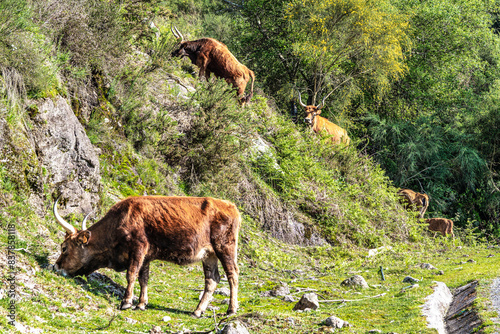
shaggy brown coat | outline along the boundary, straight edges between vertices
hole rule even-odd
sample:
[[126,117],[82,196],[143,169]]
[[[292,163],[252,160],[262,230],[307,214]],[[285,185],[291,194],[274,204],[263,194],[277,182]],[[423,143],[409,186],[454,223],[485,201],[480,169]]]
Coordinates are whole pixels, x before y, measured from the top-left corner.
[[[229,50],[226,45],[212,38],[204,38],[192,41],[183,41],[177,50],[173,51],[172,56],[182,57],[187,56],[193,64],[199,67],[199,77],[204,77],[208,80],[212,72],[216,77],[225,79],[227,83],[232,85],[237,89],[237,93],[241,103],[243,104],[250,101],[253,95],[253,90],[255,77],[254,72],[250,70],[244,65],[239,62]],[[250,93],[246,96],[244,96],[246,85],[251,78],[252,80]]]
[[432,218],[425,220],[428,225],[429,230],[439,232],[441,232],[443,236],[445,236],[450,233],[452,237],[454,237],[453,226],[453,221],[449,219],[443,218]]
[[407,210],[411,208],[411,209],[419,211],[419,218],[423,218],[429,204],[429,199],[428,195],[416,192],[410,189],[401,189],[397,192],[400,197],[401,195],[400,200]]
[[61,254],[56,263],[55,269],[71,275],[87,275],[100,268],[106,267],[119,271],[127,270],[126,276],[128,284],[120,309],[126,309],[132,307],[133,287],[137,277],[141,288],[139,301],[137,308],[144,310],[147,304],[147,284],[149,276],[149,263],[153,260],[163,260],[182,265],[202,261],[205,277],[205,286],[204,293],[194,313],[197,318],[205,311],[220,278],[218,270],[218,260],[220,260],[228,279],[231,294],[227,314],[234,314],[238,307],[237,295],[239,270],[237,264],[237,245],[241,219],[237,207],[230,202],[212,198],[146,196],[128,198],[114,205],[102,219],[87,229],[77,231],[58,216],[55,204],[54,213],[59,222],[68,232],[61,246]]
[[317,107],[313,105],[309,105],[305,107],[305,117],[304,121],[310,125],[312,129],[315,133],[319,133],[323,131],[332,136],[332,140],[334,144],[338,144],[342,142],[349,146],[350,140],[346,130],[335,124],[329,121],[325,117],[320,116],[321,110]]

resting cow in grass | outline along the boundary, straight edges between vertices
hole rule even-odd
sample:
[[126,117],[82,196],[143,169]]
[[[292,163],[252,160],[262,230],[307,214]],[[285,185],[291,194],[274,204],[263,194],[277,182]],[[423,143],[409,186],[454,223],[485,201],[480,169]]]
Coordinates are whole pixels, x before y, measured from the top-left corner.
[[350,139],[347,134],[347,131],[339,126],[331,122],[325,118],[321,116],[319,116],[324,105],[326,99],[331,93],[326,96],[318,106],[311,105],[307,105],[302,102],[300,91],[299,94],[299,102],[301,106],[305,108],[305,116],[304,121],[311,126],[312,130],[316,133],[320,133],[323,131],[332,136],[332,140],[334,144],[338,144],[342,142],[347,145],[350,143]]

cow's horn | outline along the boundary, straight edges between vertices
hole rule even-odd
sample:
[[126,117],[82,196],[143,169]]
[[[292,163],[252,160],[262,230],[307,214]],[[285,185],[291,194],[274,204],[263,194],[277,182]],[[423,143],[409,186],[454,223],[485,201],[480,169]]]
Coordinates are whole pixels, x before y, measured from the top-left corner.
[[181,42],[184,41],[183,35],[182,35],[176,27],[177,26],[172,25],[171,28],[171,30],[175,38],[181,41]]
[[87,229],[86,227],[86,223],[87,219],[91,213],[90,213],[88,214],[87,214],[82,222],[82,226],[81,230],[85,230]]
[[299,104],[303,107],[305,108],[306,106],[307,105],[303,103],[301,99],[301,95],[300,91],[297,91],[299,96]]
[[57,209],[57,205],[59,198],[55,201],[53,208],[53,212],[56,219],[59,224],[65,229],[67,233],[71,234],[75,234],[77,232],[76,228],[71,225],[67,222],[58,214]]
[[322,101],[317,107],[317,109],[322,109],[324,106],[326,99],[335,91],[333,90],[325,96]]

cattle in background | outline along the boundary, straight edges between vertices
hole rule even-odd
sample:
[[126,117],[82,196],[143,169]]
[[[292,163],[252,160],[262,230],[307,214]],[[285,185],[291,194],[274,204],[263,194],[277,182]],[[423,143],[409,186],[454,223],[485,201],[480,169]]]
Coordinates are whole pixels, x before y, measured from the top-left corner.
[[347,145],[350,143],[350,139],[347,134],[347,131],[339,126],[329,121],[325,117],[319,116],[324,105],[326,99],[331,93],[326,96],[318,106],[311,105],[307,105],[302,102],[300,92],[298,92],[299,96],[299,102],[301,106],[305,108],[305,116],[304,121],[310,125],[312,129],[315,133],[319,133],[323,131],[332,136],[332,140],[334,144],[338,144],[342,142]]
[[432,231],[439,232],[444,236],[445,236],[450,233],[453,238],[454,238],[453,225],[453,221],[449,219],[443,218],[430,218],[425,221],[428,225],[428,229]]
[[419,218],[423,218],[429,204],[429,199],[428,195],[416,192],[410,189],[400,189],[397,194],[400,196],[400,200],[407,210],[409,209],[418,210],[419,214]]
[[[182,34],[178,31],[176,27],[171,27],[172,34],[180,41],[179,47],[172,52],[172,56],[181,57],[187,56],[193,64],[199,67],[199,77],[205,77],[208,82],[211,72],[218,78],[223,78],[236,89],[240,104],[244,104],[250,101],[253,95],[253,90],[255,78],[254,72],[250,70],[244,65],[239,62],[229,50],[226,45],[212,38],[204,38],[192,41],[184,41]],[[246,85],[250,79],[252,80],[250,93],[246,96],[244,96]]]
[[80,231],[65,221],[57,212],[57,200],[54,205],[53,211],[57,221],[67,231],[65,239],[61,246],[61,253],[54,267],[58,271],[71,276],[87,275],[100,268],[106,267],[119,271],[126,270],[127,286],[120,308],[127,309],[132,306],[134,282],[138,278],[141,290],[137,309],[145,310],[148,301],[147,292],[147,284],[149,276],[149,265],[152,260],[163,260],[182,265],[202,261],[205,278],[205,286],[203,295],[193,315],[199,317],[206,310],[220,277],[218,269],[218,259],[222,263],[230,288],[230,301],[227,314],[234,314],[238,307],[237,295],[239,270],[237,264],[237,252],[238,236],[241,220],[238,210],[232,202],[211,198],[145,196],[143,197],[130,197],[115,204],[102,219],[87,229],[84,222]]

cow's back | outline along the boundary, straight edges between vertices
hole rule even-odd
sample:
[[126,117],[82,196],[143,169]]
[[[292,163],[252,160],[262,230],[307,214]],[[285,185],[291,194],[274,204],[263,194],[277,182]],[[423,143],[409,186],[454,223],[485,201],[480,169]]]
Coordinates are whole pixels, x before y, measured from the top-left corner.
[[[220,231],[237,228],[236,235],[239,228],[239,212],[232,203],[212,198],[188,197],[179,197],[145,196],[143,197],[134,197],[124,200],[128,206],[128,215],[122,226],[133,238],[141,240],[147,243],[150,249],[149,257],[170,261],[179,264],[187,264],[201,260],[205,254],[213,251],[213,245],[214,234],[218,235]],[[235,217],[237,217],[237,223],[235,226]]]
[[332,136],[332,139],[335,144],[342,142],[346,144],[350,144],[350,139],[347,134],[347,131],[341,127],[329,121],[325,118],[320,116],[316,116],[317,120],[315,125],[313,129],[317,134],[322,131],[326,131],[330,135]]
[[234,79],[238,77],[246,77],[247,82],[249,77],[247,73],[248,70],[245,65],[241,64],[233,54],[229,50],[226,45],[212,38],[205,38],[202,52],[206,53],[211,60],[207,67],[208,70],[218,77],[228,79]]

